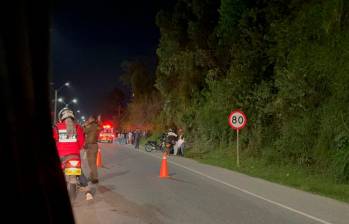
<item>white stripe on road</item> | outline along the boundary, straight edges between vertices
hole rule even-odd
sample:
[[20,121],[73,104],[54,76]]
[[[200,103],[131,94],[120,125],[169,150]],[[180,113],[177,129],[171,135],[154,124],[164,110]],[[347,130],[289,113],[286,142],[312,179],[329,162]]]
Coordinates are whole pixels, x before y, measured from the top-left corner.
[[[223,181],[205,174],[201,172],[185,166],[181,164],[177,163],[173,161],[167,160],[168,162],[185,169],[214,181],[240,191],[244,193],[255,197],[268,202],[275,205],[293,212],[311,219],[320,223],[327,224],[334,224],[332,223],[324,220],[313,216],[304,212],[298,210],[287,206],[277,202],[256,194],[249,191]],[[141,151],[145,154],[146,154],[155,158],[162,159],[150,153]]]

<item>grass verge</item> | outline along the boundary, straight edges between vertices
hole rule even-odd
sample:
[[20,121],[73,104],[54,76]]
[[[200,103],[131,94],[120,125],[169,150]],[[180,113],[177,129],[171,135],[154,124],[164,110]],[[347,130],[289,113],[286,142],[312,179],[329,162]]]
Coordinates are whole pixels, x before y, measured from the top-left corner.
[[293,187],[302,190],[328,197],[349,203],[349,184],[344,184],[336,183],[334,178],[318,175],[304,169],[304,168],[293,165],[282,165],[268,164],[267,162],[260,159],[246,158],[241,158],[240,163],[240,167],[236,167],[236,158],[232,151],[224,150],[218,150],[206,152],[197,152],[189,150],[186,150],[186,157],[196,160],[203,163],[217,166],[236,171],[252,176],[257,177],[281,184]]

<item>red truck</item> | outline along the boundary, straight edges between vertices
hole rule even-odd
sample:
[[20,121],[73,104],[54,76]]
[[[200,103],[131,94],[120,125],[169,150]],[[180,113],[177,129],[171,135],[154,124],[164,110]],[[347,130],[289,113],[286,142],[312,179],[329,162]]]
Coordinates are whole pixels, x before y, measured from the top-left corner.
[[112,125],[108,123],[109,124],[104,124],[102,125],[102,129],[99,135],[98,141],[100,142],[107,143],[113,143],[114,137],[115,137],[114,133],[114,129]]

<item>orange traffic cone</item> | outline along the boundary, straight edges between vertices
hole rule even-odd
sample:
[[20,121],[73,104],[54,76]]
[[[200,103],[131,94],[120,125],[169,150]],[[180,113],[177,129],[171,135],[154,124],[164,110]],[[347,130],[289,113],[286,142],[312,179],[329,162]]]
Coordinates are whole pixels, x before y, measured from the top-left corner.
[[162,158],[162,162],[160,170],[160,178],[169,178],[168,170],[167,161],[167,155],[168,154],[164,153]]
[[101,151],[99,148],[98,150],[96,164],[97,168],[103,167],[102,166],[102,158]]

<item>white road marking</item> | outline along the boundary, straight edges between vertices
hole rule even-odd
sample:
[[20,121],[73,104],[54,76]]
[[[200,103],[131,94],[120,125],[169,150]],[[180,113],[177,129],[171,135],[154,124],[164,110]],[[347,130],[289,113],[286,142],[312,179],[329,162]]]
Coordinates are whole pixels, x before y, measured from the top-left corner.
[[[180,164],[173,161],[167,160],[168,162],[172,164],[190,171],[194,173],[202,176],[219,183],[227,186],[231,188],[235,189],[244,193],[255,197],[275,205],[303,216],[323,224],[334,224],[332,223],[324,220],[311,215],[306,213],[290,207],[282,204],[278,202],[268,199],[264,197],[251,192],[234,185],[225,182],[216,178],[210,176],[198,171],[185,166]],[[141,152],[148,155],[158,159],[162,159],[148,152],[139,151]]]

